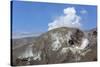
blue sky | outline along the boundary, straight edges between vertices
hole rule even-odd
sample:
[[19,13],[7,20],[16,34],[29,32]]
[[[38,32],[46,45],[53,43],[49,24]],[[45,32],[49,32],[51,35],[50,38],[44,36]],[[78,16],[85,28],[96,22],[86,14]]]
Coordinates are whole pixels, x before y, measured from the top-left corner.
[[81,22],[82,26],[82,29],[86,30],[91,29],[95,27],[96,27],[97,21],[97,7],[95,6],[83,5],[67,4],[47,3],[33,2],[17,1],[13,1],[13,10],[12,8],[13,13],[12,18],[13,16],[12,21],[13,19],[12,24],[12,32],[14,33],[18,32],[17,33],[29,32],[30,33],[37,33],[46,32],[48,29],[48,24],[53,21],[56,17],[63,15],[64,15],[63,12],[64,9],[68,7],[74,7],[76,9],[77,13],[77,15],[78,15],[82,18]]

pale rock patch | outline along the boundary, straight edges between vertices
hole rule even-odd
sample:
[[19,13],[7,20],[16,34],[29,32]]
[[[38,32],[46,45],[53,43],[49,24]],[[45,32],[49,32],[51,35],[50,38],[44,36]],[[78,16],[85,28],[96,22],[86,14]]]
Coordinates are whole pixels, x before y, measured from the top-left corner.
[[89,43],[89,40],[87,38],[83,38],[82,41],[82,45],[81,43],[80,49],[83,49],[87,47]]
[[53,34],[52,35],[52,40],[54,40],[54,41],[51,46],[53,51],[57,51],[61,46],[60,39],[61,39],[58,35],[57,33]]
[[[23,54],[18,57],[18,58],[23,59],[24,58],[28,58],[32,57],[34,61],[35,60],[41,60],[41,56],[40,58],[41,54],[41,51],[38,51],[33,53],[32,48],[33,50],[32,45],[29,45]],[[27,60],[30,61],[30,59]]]
[[64,54],[68,52],[69,48],[68,47],[64,47],[64,49],[63,47],[60,53],[60,54]]

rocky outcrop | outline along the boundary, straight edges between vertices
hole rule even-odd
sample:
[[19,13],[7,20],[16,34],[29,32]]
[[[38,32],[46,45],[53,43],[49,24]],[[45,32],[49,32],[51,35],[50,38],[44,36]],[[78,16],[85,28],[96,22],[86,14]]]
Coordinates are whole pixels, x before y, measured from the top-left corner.
[[60,27],[62,28],[57,28],[49,31],[41,35],[35,39],[30,39],[29,41],[29,38],[24,39],[24,41],[19,42],[15,40],[13,41],[13,45],[16,44],[21,45],[17,48],[12,49],[12,65],[31,65],[48,64],[65,63],[73,62],[77,62],[92,61],[96,61],[97,59],[97,32],[96,30],[92,30],[87,32],[83,32],[82,30],[74,28]]

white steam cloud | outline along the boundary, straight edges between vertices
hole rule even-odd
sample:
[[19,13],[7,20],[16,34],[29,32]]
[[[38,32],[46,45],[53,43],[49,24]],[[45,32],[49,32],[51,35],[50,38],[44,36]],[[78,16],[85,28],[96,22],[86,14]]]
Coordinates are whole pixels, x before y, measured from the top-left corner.
[[81,18],[81,17],[76,14],[76,11],[74,7],[67,7],[69,8],[65,8],[64,11],[63,9],[64,15],[57,17],[54,21],[49,23],[48,26],[49,27],[48,30],[55,29],[53,28],[66,27],[70,27],[77,28],[81,28],[81,26],[82,26],[80,22]]

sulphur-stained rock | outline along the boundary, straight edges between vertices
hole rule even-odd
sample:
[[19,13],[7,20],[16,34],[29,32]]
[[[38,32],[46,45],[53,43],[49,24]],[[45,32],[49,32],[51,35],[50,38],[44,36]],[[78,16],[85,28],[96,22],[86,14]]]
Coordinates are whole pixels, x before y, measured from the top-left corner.
[[20,66],[27,65],[31,65],[48,64],[62,63],[77,62],[92,61],[96,61],[97,59],[97,30],[95,29],[89,31],[85,31],[78,29],[74,28],[62,27],[61,28],[57,28],[49,31],[39,36],[34,38],[35,37],[31,37],[19,39],[13,39],[12,42],[13,42],[12,45],[13,45],[12,50],[12,65]]

